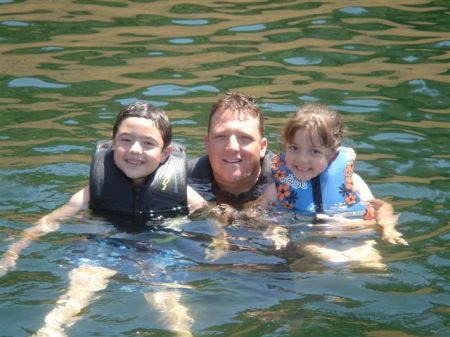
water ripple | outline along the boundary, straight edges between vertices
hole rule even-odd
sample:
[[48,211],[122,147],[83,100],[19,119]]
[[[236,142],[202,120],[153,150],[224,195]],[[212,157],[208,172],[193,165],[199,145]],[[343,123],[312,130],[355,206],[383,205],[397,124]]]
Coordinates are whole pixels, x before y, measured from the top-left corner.
[[[285,251],[276,251],[258,228],[250,228],[251,221],[227,227],[231,245],[229,254],[216,261],[208,261],[204,252],[216,236],[211,219],[179,218],[171,224],[180,230],[161,234],[150,231],[144,240],[137,238],[128,246],[108,246],[107,241],[86,239],[102,222],[102,239],[118,230],[87,213],[66,221],[59,232],[41,238],[23,252],[15,270],[0,279],[3,292],[0,307],[2,335],[22,337],[38,330],[49,310],[68,286],[68,271],[81,262],[107,263],[120,272],[85,310],[68,334],[91,335],[139,334],[168,335],[155,307],[148,304],[142,294],[168,288],[157,281],[177,281],[182,299],[194,317],[193,335],[231,336],[242,330],[249,335],[298,336],[406,335],[443,337],[449,335],[446,316],[449,288],[447,280],[449,227],[449,173],[448,138],[450,97],[448,87],[448,13],[450,9],[447,1],[408,0],[368,2],[242,1],[22,1],[0,0],[1,13],[0,30],[0,144],[0,250],[4,252],[13,239],[45,213],[65,203],[71,194],[88,184],[91,155],[97,140],[111,138],[111,127],[117,112],[134,101],[145,101],[165,109],[173,123],[174,139],[186,143],[188,156],[203,155],[209,110],[219,96],[230,89],[255,95],[263,110],[270,151],[279,151],[280,131],[289,115],[305,102],[319,102],[331,106],[343,115],[348,130],[343,144],[354,147],[357,155],[356,171],[367,181],[376,196],[391,201],[400,217],[399,228],[410,243],[407,247],[391,245],[381,240],[378,231],[370,234],[386,265],[386,272],[323,263],[308,256],[301,245],[314,240],[326,244],[334,241],[300,223],[292,231],[292,241]],[[118,316],[125,305],[139,308],[124,318]],[[155,247],[166,255],[149,253]]]
[[8,86],[12,88],[17,87],[33,87],[49,89],[59,89],[66,88],[70,86],[70,84],[66,84],[54,83],[46,81],[36,78],[25,77],[23,78],[18,78],[11,80],[8,84]]

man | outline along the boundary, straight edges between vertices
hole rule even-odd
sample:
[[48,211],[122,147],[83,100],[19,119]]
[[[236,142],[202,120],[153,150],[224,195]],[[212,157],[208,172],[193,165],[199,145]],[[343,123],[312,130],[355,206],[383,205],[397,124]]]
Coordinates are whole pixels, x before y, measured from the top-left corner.
[[[271,178],[271,159],[266,153],[268,141],[263,135],[264,131],[263,116],[256,101],[250,96],[234,92],[228,92],[225,96],[219,99],[212,107],[209,119],[208,130],[205,140],[207,156],[188,161],[188,176],[194,188],[198,187],[198,191],[206,198],[219,204],[225,203],[239,208],[244,203],[255,199],[262,193],[263,187]],[[205,192],[205,186],[208,186],[209,190]]]

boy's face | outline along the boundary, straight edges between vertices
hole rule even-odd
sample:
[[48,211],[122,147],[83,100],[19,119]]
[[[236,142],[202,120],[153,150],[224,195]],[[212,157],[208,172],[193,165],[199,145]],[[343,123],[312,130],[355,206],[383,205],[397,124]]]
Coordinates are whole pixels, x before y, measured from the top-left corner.
[[163,141],[161,133],[154,125],[153,121],[145,118],[133,117],[129,117],[124,120],[119,127],[116,135],[113,140],[114,158],[115,163],[124,173],[128,177],[132,179],[135,185],[139,185],[145,182],[146,177],[153,173],[161,162],[164,162],[170,153],[171,148],[170,146],[163,151]]
[[319,175],[324,172],[330,162],[333,158],[336,151],[322,146],[320,140],[317,135],[310,136],[306,129],[300,129],[295,132],[292,142],[285,143],[286,151],[285,158],[286,162],[286,166],[290,169],[297,179],[304,181],[307,181]]

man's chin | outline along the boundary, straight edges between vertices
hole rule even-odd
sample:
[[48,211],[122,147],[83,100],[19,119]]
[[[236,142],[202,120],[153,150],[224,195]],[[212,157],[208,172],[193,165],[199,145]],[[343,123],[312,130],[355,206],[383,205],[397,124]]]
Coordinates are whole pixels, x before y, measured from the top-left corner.
[[247,183],[251,181],[252,180],[251,173],[246,174],[238,173],[239,174],[234,174],[230,176],[229,177],[229,181],[236,184],[239,183]]
[[248,182],[252,180],[252,173],[250,172],[244,172],[241,170],[232,170],[228,171],[224,170],[221,170],[220,180],[225,183],[227,184],[231,184],[236,185],[234,184],[244,183]]

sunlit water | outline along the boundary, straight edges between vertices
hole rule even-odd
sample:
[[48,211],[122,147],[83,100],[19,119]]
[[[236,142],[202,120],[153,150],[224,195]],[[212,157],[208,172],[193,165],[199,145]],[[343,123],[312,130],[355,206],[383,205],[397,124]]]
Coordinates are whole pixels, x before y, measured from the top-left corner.
[[[395,246],[381,241],[379,234],[341,231],[328,236],[325,228],[311,228],[301,222],[287,221],[292,244],[280,252],[263,236],[264,226],[244,220],[227,228],[230,249],[224,255],[215,259],[208,255],[208,247],[218,232],[210,218],[171,219],[172,230],[123,235],[105,222],[94,222],[89,213],[65,223],[60,230],[34,242],[22,252],[15,269],[0,279],[0,336],[30,336],[44,325],[45,317],[68,287],[68,273],[79,265],[88,264],[107,267],[118,271],[82,312],[77,322],[65,331],[70,336],[171,336],[157,309],[143,296],[166,289],[168,284],[180,284],[181,300],[195,321],[192,326],[193,336],[449,336],[449,169],[449,90],[450,4],[446,1],[330,1],[324,2],[282,1],[28,1],[0,0],[0,213],[0,253],[20,237],[20,233],[40,217],[66,202],[71,194],[87,184],[91,154],[98,139],[109,138],[114,117],[123,105],[142,99],[165,109],[173,122],[175,140],[187,144],[189,157],[201,155],[210,105],[229,89],[252,94],[262,103],[271,150],[279,151],[279,131],[287,116],[305,102],[318,101],[336,108],[344,117],[349,131],[345,144],[354,147],[358,155],[357,170],[370,185],[376,196],[392,202],[400,216],[399,227],[410,246]],[[301,246],[313,242],[346,244],[373,238],[387,268],[383,271],[317,261],[302,253]]]

